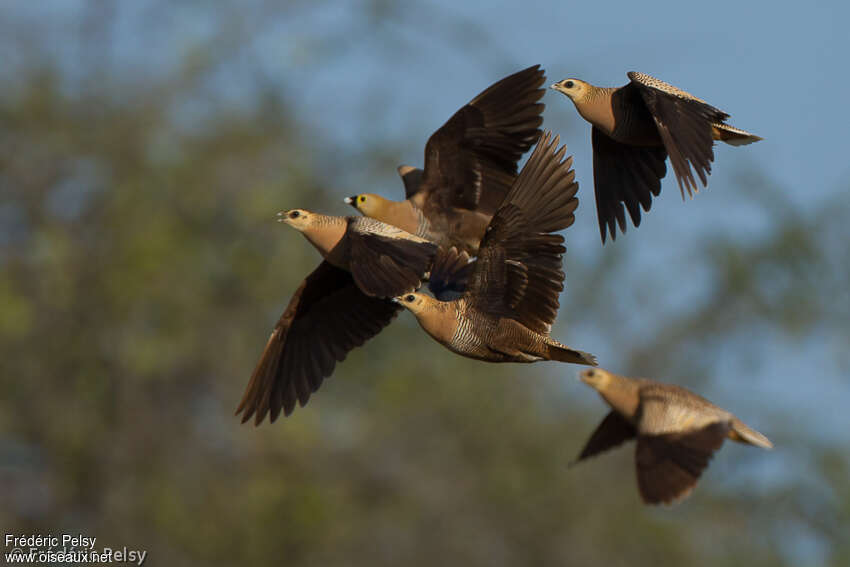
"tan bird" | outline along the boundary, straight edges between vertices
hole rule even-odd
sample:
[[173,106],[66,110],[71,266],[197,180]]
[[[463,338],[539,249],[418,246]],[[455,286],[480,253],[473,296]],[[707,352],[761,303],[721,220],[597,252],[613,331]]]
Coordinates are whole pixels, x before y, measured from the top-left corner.
[[253,416],[258,426],[268,414],[273,423],[281,412],[289,416],[298,401],[303,406],[335,367],[336,362],[344,360],[348,352],[374,336],[392,321],[401,307],[386,298],[417,288],[428,271],[433,271],[435,280],[431,290],[439,294],[445,289],[452,291],[463,285],[469,257],[455,250],[437,251],[437,245],[375,220],[361,217],[333,217],[299,209],[279,213],[280,220],[300,231],[321,253],[325,259],[302,283],[291,299],[270,337],[238,407],[243,423]]
[[406,199],[397,203],[369,192],[344,199],[363,214],[401,228],[445,247],[456,246],[461,250],[474,254],[492,215],[501,203],[516,177],[517,162],[539,137],[544,104],[537,102],[543,95],[544,72],[537,65],[513,74],[492,85],[459,110],[431,136],[426,145],[424,171],[410,166],[398,167],[405,186]]
[[598,220],[603,244],[608,231],[615,240],[617,223],[624,233],[626,226],[624,204],[636,228],[641,223],[640,207],[649,212],[653,196],[659,196],[662,179],[666,173],[665,161],[668,154],[683,197],[686,188],[689,195],[698,190],[692,167],[705,187],[713,158],[713,140],[719,140],[735,146],[750,144],[763,138],[724,123],[729,115],[688,93],[651,76],[631,71],[628,75],[631,83],[619,88],[601,88],[574,78],[565,79],[550,86],[571,99],[580,115],[592,125],[594,183]]
[[295,209],[278,213],[280,221],[298,230],[322,255],[326,261],[336,267],[350,271],[358,287],[367,295],[385,298],[391,298],[404,291],[418,288],[425,274],[430,268],[437,250],[437,245],[394,226],[367,217],[345,217],[324,215],[301,209]]
[[554,152],[559,140],[546,133],[542,138],[488,227],[471,274],[468,289],[458,300],[443,302],[422,293],[409,293],[395,299],[413,313],[425,331],[453,352],[472,358],[492,362],[532,362],[547,360],[596,365],[594,355],[567,347],[549,336],[559,306],[558,297],[563,288],[564,274],[562,270],[563,236],[551,233],[567,228],[574,222],[574,212],[578,204],[571,157],[562,162],[566,147]]
[[602,369],[589,369],[580,374],[581,380],[598,391],[601,397],[612,409],[593,433],[578,458],[577,462],[605,451],[633,438],[637,438],[636,465],[639,491],[644,502],[648,504],[670,503],[688,497],[715,451],[719,449],[726,438],[768,449],[773,447],[772,443],[762,434],[750,428],[729,412],[714,405],[703,398],[681,387],[645,379],[630,378],[614,374]]

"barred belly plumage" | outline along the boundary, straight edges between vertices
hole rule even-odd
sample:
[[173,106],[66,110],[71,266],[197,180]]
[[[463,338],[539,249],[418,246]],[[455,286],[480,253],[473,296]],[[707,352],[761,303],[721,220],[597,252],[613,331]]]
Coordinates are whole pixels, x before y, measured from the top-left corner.
[[484,347],[484,343],[475,329],[476,326],[472,318],[467,317],[462,310],[458,310],[456,317],[458,322],[457,327],[451,341],[453,347],[462,352],[470,354],[475,354],[480,352]]

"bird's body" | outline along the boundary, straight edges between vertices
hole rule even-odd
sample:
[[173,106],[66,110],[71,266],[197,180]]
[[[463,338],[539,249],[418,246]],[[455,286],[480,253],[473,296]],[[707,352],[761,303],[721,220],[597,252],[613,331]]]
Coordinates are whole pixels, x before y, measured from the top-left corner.
[[728,439],[765,448],[772,448],[771,442],[762,434],[748,427],[734,415],[692,392],[681,387],[652,380],[620,376],[601,369],[594,369],[581,372],[581,379],[596,390],[612,410],[592,434],[577,460],[580,461],[610,449],[632,438],[637,438],[636,462],[639,490],[644,501],[650,504],[669,503],[684,498],[692,491],[714,452]]
[[575,196],[578,186],[575,182],[570,159],[563,161],[565,148],[552,152],[558,143],[557,136],[552,142],[548,134],[543,137],[488,226],[465,294],[455,301],[443,302],[421,293],[407,294],[395,299],[416,316],[422,328],[436,340],[454,352],[468,357],[491,362],[534,362],[540,360],[552,360],[595,365],[595,356],[572,349],[551,338],[549,334],[559,306],[558,296],[563,287],[564,274],[561,267],[563,237],[551,233],[572,225],[578,201]]
[[440,301],[425,313],[417,318],[420,324],[430,336],[453,352],[470,358],[491,362],[523,362],[527,363],[545,360],[557,360],[568,358],[567,362],[587,364],[591,356],[571,349],[559,343],[547,335],[533,331],[514,319],[496,316],[476,309],[465,298],[450,302]]
[[725,123],[729,115],[693,95],[646,74],[630,72],[630,84],[617,88],[601,88],[577,79],[566,79],[551,86],[571,99],[580,115],[591,124],[594,161],[594,183],[599,224],[603,243],[608,232],[615,239],[617,224],[625,232],[625,214],[627,210],[635,226],[641,223],[640,207],[649,212],[653,197],[660,193],[662,179],[666,173],[665,159],[669,156],[683,196],[686,189],[689,195],[698,190],[694,172],[705,187],[714,157],[712,146],[715,139],[733,145],[743,145],[758,141],[760,137]]
[[543,95],[544,72],[537,65],[509,76],[492,85],[459,110],[431,136],[426,146],[424,170],[407,166],[398,167],[405,187],[406,199],[398,202],[365,192],[345,200],[363,214],[395,226],[447,248],[452,246],[472,254],[476,252],[490,219],[508,191],[516,176],[518,161],[539,137],[543,104],[537,102]]

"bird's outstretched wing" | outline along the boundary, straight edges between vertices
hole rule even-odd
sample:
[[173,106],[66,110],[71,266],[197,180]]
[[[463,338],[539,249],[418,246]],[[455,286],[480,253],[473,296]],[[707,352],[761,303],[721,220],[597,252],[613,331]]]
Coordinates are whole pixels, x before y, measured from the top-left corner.
[[565,251],[562,236],[552,233],[566,228],[574,222],[574,212],[578,205],[577,190],[571,157],[564,160],[565,147],[556,150],[560,138],[545,133],[489,225],[480,248],[467,296],[480,310],[513,318],[536,332],[548,333],[559,308],[558,297],[563,288],[564,273],[561,268],[562,255]]
[[712,124],[725,122],[729,115],[698,98],[663,81],[642,73],[630,72],[628,76],[632,86],[638,90],[654,120],[674,170],[683,197],[686,189],[690,196],[699,189],[692,173],[696,172],[703,186],[707,186],[707,177],[711,171],[711,163],[714,158],[713,147]]
[[302,283],[291,299],[270,337],[237,409],[237,414],[241,413],[243,423],[255,415],[255,424],[259,425],[269,415],[270,422],[274,422],[282,411],[287,416],[293,411],[297,402],[304,406],[312,393],[318,389],[324,378],[330,376],[337,362],[344,360],[349,351],[365,343],[392,321],[400,307],[388,300],[370,297],[361,292],[349,272],[335,267],[323,261]]
[[431,136],[426,145],[424,170],[418,183],[406,183],[406,197],[412,200],[427,216],[444,214],[451,208],[474,210],[491,215],[501,203],[516,175],[518,159],[532,146],[539,136],[544,104],[538,102],[545,92],[541,87],[545,79],[544,71],[536,65],[504,78],[488,88],[459,110]]
[[636,466],[639,491],[644,501],[649,504],[670,503],[685,497],[692,491],[715,451],[720,448],[729,430],[729,424],[720,422],[709,425],[701,429],[684,433],[673,433],[658,435],[638,435],[636,454]]
[[626,229],[625,211],[627,210],[635,227],[640,225],[641,218],[640,207],[649,212],[653,196],[657,196],[661,189],[661,180],[666,173],[665,161],[668,154],[663,147],[633,146],[617,142],[597,128],[593,126],[592,134],[594,189],[599,227],[603,244],[606,239],[606,233],[610,233],[612,240],[616,238],[617,224],[624,233]]
[[593,433],[575,462],[577,462],[591,457],[615,447],[630,439],[634,438],[637,432],[634,426],[617,412],[612,410],[606,416]]

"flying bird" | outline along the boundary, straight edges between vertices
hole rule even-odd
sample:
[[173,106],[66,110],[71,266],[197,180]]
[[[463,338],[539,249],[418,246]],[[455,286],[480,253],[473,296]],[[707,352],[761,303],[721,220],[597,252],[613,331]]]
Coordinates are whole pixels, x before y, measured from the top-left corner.
[[567,228],[574,222],[574,212],[578,204],[571,157],[562,161],[566,148],[554,151],[560,141],[546,133],[543,137],[488,226],[464,294],[454,301],[441,301],[422,293],[407,293],[396,298],[397,302],[412,312],[425,331],[450,350],[463,356],[491,362],[532,362],[547,360],[596,365],[595,357],[562,344],[549,336],[559,306],[558,297],[563,288],[564,273],[561,268],[563,236],[551,233]]
[[735,146],[750,144],[763,138],[725,123],[729,115],[698,98],[663,81],[642,73],[629,72],[630,83],[620,88],[601,88],[571,77],[550,86],[571,99],[580,115],[592,125],[594,184],[598,219],[603,245],[606,239],[606,230],[615,240],[617,224],[624,233],[626,229],[625,206],[635,227],[639,226],[641,219],[640,207],[649,212],[653,196],[659,196],[662,179],[666,173],[665,159],[669,156],[683,197],[685,190],[692,196],[698,189],[694,172],[705,187],[714,157],[713,140],[719,140]]
[[426,145],[424,171],[407,165],[397,168],[405,186],[405,201],[395,202],[367,192],[344,199],[363,214],[403,229],[445,247],[455,246],[464,251],[474,254],[493,214],[503,200],[516,176],[518,161],[539,137],[544,105],[538,102],[543,96],[544,71],[536,65],[509,76],[492,85],[459,110],[431,136]]
[[318,214],[300,208],[279,213],[279,220],[298,230],[317,248],[324,258],[317,268],[301,283],[276,325],[253,372],[236,413],[242,413],[242,423],[254,416],[258,426],[268,414],[273,423],[281,412],[288,416],[299,402],[303,406],[349,351],[363,344],[389,324],[401,308],[387,298],[418,288],[429,271],[434,271],[435,282],[431,287],[435,294],[452,292],[463,285],[469,257],[455,249],[441,250],[434,244],[376,220],[363,217],[337,217]]
[[278,213],[279,220],[301,232],[329,263],[337,267],[350,271],[356,284],[366,295],[387,298],[398,295],[399,290],[417,289],[434,259],[438,246],[429,241],[377,220],[365,217],[344,217],[319,214],[303,209],[295,209]]
[[580,373],[581,380],[598,391],[603,400],[612,408],[593,433],[576,461],[581,461],[619,445],[628,440],[637,438],[636,465],[639,493],[646,504],[669,504],[687,497],[694,488],[702,472],[707,466],[714,452],[720,448],[726,438],[770,450],[774,446],[765,436],[747,426],[735,416],[684,388],[651,380],[630,378],[614,374],[602,369],[589,369]]

